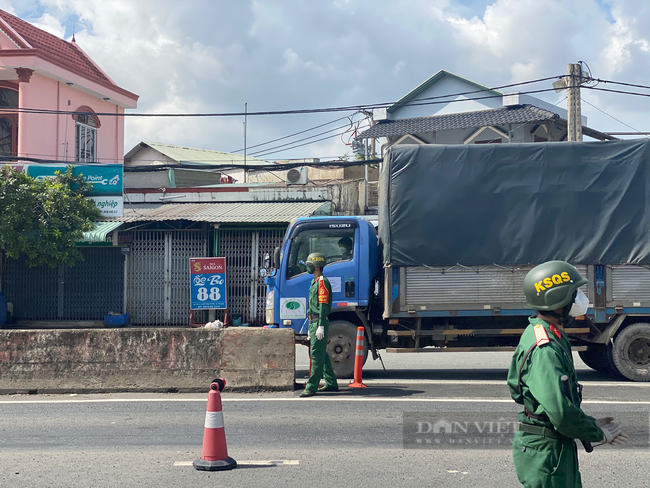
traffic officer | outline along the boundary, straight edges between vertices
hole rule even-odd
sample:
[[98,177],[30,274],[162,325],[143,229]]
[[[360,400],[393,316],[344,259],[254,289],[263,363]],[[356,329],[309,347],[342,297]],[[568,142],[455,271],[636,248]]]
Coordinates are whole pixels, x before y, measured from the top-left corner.
[[[315,395],[317,391],[338,391],[338,384],[327,351],[329,320],[328,316],[331,310],[332,300],[332,292],[329,280],[323,275],[322,271],[326,263],[326,257],[320,253],[313,253],[308,256],[306,263],[308,272],[314,275],[309,291],[308,304],[309,333],[311,360],[311,370],[310,377],[300,397],[309,397]],[[323,377],[325,381],[325,385],[319,389],[319,383]]]
[[612,417],[596,419],[585,414],[580,407],[582,387],[577,383],[570,343],[562,328],[576,317],[587,313],[588,299],[579,288],[587,282],[572,265],[563,261],[550,261],[533,268],[524,279],[524,292],[528,306],[536,311],[537,315],[531,317],[512,359],[507,382],[512,398],[525,409],[517,415],[519,422],[513,445],[513,460],[519,481],[527,488],[543,488],[548,487],[569,488],[582,486],[578,465],[577,450],[575,440],[623,445],[629,439]]

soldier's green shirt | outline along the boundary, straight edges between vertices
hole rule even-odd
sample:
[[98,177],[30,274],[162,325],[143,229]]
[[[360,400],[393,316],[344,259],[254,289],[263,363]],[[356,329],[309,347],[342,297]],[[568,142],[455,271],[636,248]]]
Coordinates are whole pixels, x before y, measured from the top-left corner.
[[[539,420],[528,416],[521,412],[518,421],[553,428],[566,437],[594,442],[600,442],[604,437],[604,433],[595,423],[595,419],[585,414],[580,407],[580,401],[570,342],[565,333],[539,318],[530,317],[530,324],[523,333],[512,359],[507,382],[512,398],[518,403],[523,405],[530,411],[539,416],[546,415],[549,420]],[[542,327],[550,342],[542,341],[531,351],[523,365],[524,356],[533,344],[537,343],[542,331],[538,329],[538,336],[534,335],[536,326]],[[564,394],[560,378],[567,374],[573,393],[573,402]],[[517,384],[521,366],[521,393]]]
[[327,317],[331,311],[332,299],[332,291],[330,282],[325,276],[321,275],[318,279],[314,278],[311,283],[309,291],[308,306],[308,313],[319,317],[318,323],[323,326],[327,324]]

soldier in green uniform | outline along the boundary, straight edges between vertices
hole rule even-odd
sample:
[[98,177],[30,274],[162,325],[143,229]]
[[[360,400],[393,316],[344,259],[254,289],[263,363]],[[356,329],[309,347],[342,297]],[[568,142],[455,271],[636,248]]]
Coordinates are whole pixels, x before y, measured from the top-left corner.
[[[326,257],[320,253],[311,253],[306,262],[308,272],[314,275],[309,291],[308,304],[309,334],[311,358],[311,375],[300,397],[309,397],[315,395],[317,391],[338,391],[338,384],[327,351],[329,321],[328,316],[331,310],[332,300],[332,292],[329,280],[322,274],[322,270],[326,263]],[[325,385],[319,389],[320,378],[325,379]]]
[[[616,445],[623,445],[629,439],[612,417],[597,419],[586,415],[581,408],[581,387],[577,382],[569,340],[562,329],[576,317],[587,313],[588,299],[579,288],[587,282],[572,265],[563,261],[551,261],[533,268],[524,279],[524,291],[528,305],[537,312],[524,332],[512,359],[507,382],[512,398],[525,409],[518,414],[519,426],[513,442],[513,460],[519,481],[527,488],[570,488],[582,486],[578,465],[577,448],[574,439]],[[568,381],[562,382],[562,375],[568,376]]]

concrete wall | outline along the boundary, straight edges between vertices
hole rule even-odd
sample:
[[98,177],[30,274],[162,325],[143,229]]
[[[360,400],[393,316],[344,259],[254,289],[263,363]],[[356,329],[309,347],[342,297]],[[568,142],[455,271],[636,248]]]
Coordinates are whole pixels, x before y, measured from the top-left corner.
[[327,185],[331,193],[332,211],[332,215],[363,215],[365,204],[365,180],[350,180],[352,181],[331,182]]
[[228,389],[245,391],[266,390],[292,390],[294,385],[295,349],[293,330],[233,328],[224,329],[184,328],[124,328],[120,329],[38,330],[0,330],[0,393],[36,392],[41,393],[54,392],[177,391],[181,392],[206,391],[214,377],[226,378]]

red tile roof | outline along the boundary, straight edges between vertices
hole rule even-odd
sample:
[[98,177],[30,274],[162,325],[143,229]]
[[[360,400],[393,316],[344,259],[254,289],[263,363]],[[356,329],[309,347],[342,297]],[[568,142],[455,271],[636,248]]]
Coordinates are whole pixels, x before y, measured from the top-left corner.
[[[54,61],[67,66],[91,79],[98,79],[106,83],[114,84],[81,50],[76,47],[75,43],[68,42],[38,28],[27,22],[0,9],[0,17],[17,33],[36,50],[41,52]],[[14,39],[18,44],[22,44],[19,40]],[[12,33],[8,32],[8,36],[12,37]]]

